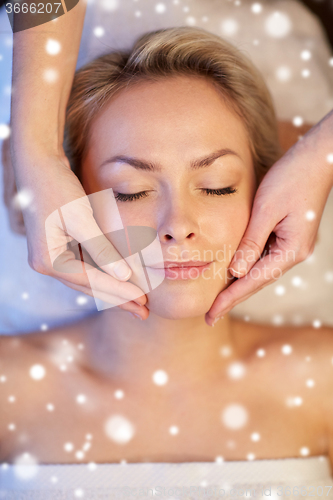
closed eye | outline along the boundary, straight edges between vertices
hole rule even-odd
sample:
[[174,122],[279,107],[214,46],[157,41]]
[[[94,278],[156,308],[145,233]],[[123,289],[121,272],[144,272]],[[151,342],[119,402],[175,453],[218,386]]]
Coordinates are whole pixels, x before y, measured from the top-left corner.
[[142,198],[144,198],[149,195],[147,191],[143,191],[141,192],[132,194],[128,194],[118,193],[115,195],[115,199],[119,201],[133,201]]
[[[138,193],[128,194],[118,193],[115,195],[115,199],[122,202],[129,201],[133,201],[147,197],[149,192],[147,191],[143,191]],[[227,188],[216,189],[202,188],[201,191],[202,191],[207,195],[213,196],[214,195],[218,196],[227,195],[233,194],[237,192],[237,189],[230,187],[225,187]]]
[[229,194],[233,194],[237,192],[237,189],[229,187],[225,188],[217,189],[207,189],[209,188],[201,189],[208,195],[217,195],[219,196]]

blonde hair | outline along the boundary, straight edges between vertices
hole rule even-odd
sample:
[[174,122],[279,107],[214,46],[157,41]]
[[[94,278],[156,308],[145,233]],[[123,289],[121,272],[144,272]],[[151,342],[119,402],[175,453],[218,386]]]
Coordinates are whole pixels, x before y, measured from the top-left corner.
[[99,57],[82,67],[76,72],[67,108],[64,149],[73,170],[80,179],[80,168],[86,152],[89,139],[89,132],[94,119],[98,113],[117,92],[139,81],[160,79],[180,75],[189,75],[207,77],[221,93],[234,110],[242,119],[247,131],[256,175],[259,182],[272,165],[283,155],[279,142],[277,120],[271,96],[262,76],[250,60],[235,47],[223,39],[202,29],[194,27],[178,27],[150,32],[140,37],[129,51],[113,51]]

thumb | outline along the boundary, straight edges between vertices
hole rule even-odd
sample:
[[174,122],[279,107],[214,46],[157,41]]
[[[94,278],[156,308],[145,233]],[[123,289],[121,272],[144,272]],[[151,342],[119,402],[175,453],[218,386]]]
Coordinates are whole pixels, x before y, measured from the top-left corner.
[[270,235],[276,226],[277,222],[272,213],[268,210],[259,209],[254,205],[252,210],[251,217],[246,230],[229,266],[229,270],[234,277],[238,278],[246,275],[258,260],[263,252]]

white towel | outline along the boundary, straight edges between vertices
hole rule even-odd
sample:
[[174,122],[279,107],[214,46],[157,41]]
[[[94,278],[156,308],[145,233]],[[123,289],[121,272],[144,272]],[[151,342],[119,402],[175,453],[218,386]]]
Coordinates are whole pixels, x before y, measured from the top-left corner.
[[[275,500],[292,496],[332,499],[333,495],[332,479],[329,462],[326,456],[318,457],[294,458],[245,461],[167,463],[103,464],[79,464],[24,466],[21,470],[14,465],[3,464],[0,468],[0,499],[11,500],[55,500],[82,498],[92,500],[154,497],[171,500],[181,499],[218,498],[271,498]],[[31,478],[23,479],[30,474],[24,468],[32,467]]]

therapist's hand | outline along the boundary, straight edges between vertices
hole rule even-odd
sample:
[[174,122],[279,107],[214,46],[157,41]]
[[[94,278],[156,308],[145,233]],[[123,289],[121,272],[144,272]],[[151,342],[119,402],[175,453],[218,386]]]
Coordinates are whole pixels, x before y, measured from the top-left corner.
[[333,184],[333,145],[329,134],[325,138],[325,129],[332,129],[333,121],[333,111],[325,119],[312,129],[279,160],[273,165],[263,179],[257,190],[249,223],[237,250],[229,266],[229,271],[236,279],[218,295],[206,316],[206,323],[211,326],[238,304],[277,279],[296,264],[302,262],[313,252],[319,225],[327,199]]
[[[37,272],[54,277],[69,287],[112,304],[117,304],[125,299],[126,302],[117,306],[127,311],[140,315],[145,320],[149,313],[145,305],[147,298],[143,291],[135,285],[127,281],[132,273],[130,267],[102,232],[93,216],[91,207],[85,192],[78,178],[70,169],[69,161],[66,157],[36,155],[25,162],[33,161],[34,169],[29,169],[29,165],[24,166],[24,170],[30,170],[29,187],[22,191],[21,205],[28,247],[28,263]],[[2,155],[5,173],[6,189],[6,205],[13,211],[12,201],[16,188],[13,184],[14,179],[9,148],[9,140],[5,140]],[[67,242],[73,239],[80,242],[94,262],[106,272],[102,272],[85,260],[83,268],[81,260],[76,260],[73,252],[67,249]],[[47,239],[46,237],[45,222],[51,214],[74,200],[78,200],[66,209],[66,227],[64,231],[61,220],[57,217],[51,217],[47,227]],[[93,278],[94,293],[93,295],[90,282]],[[58,256],[56,270],[52,265]],[[13,208],[19,213],[18,206]],[[31,194],[31,204],[29,199]],[[87,271],[89,271],[89,281]]]

